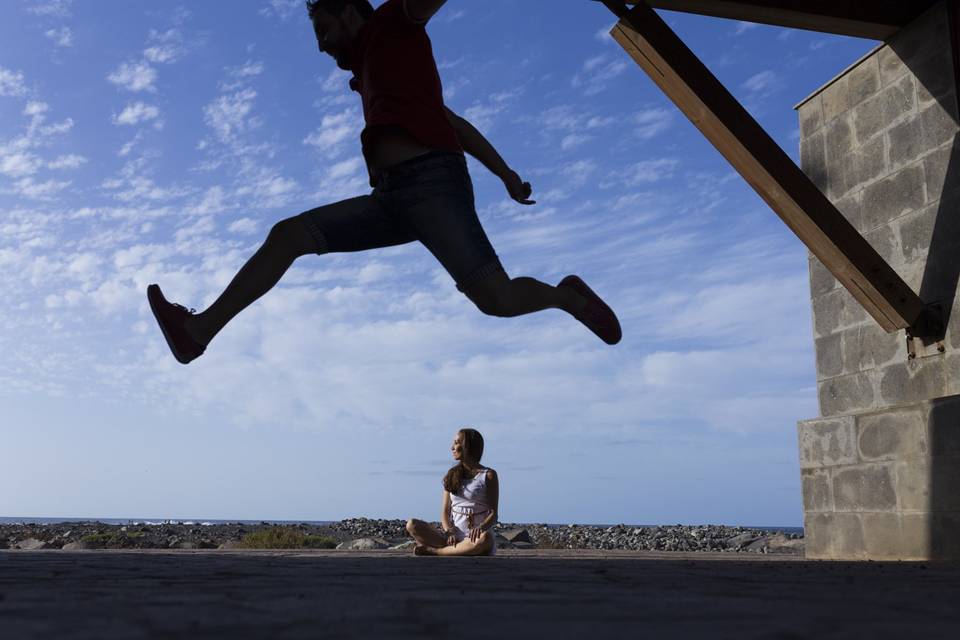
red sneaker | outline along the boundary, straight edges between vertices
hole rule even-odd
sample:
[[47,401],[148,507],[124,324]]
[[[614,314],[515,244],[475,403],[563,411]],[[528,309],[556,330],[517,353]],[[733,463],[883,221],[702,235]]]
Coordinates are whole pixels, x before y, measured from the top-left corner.
[[618,319],[610,307],[598,296],[576,275],[568,275],[557,286],[570,288],[588,300],[586,307],[574,316],[605,342],[611,345],[616,344],[622,339],[622,331]]
[[147,289],[147,295],[150,307],[175,358],[182,364],[186,364],[203,354],[205,346],[195,341],[186,331],[183,325],[185,319],[195,312],[180,305],[168,302],[164,297],[159,286],[155,284],[150,284]]

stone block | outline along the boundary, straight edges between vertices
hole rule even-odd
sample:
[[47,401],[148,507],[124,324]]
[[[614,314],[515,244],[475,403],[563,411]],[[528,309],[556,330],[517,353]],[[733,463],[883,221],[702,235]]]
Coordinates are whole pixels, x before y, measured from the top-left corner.
[[852,110],[852,120],[857,144],[863,144],[901,118],[914,110],[916,105],[914,80],[911,75],[906,75],[874,96],[863,102]]
[[861,519],[867,556],[873,560],[923,560],[929,558],[931,548],[930,541],[930,519],[928,514],[863,513]]
[[921,121],[918,115],[914,114],[890,128],[885,135],[888,141],[890,158],[889,165],[891,169],[897,169],[914,162],[926,153],[929,149],[924,142]]
[[960,396],[952,396],[943,398],[937,398],[928,404],[928,415],[927,419],[928,431],[928,438],[931,453],[934,457],[947,456],[960,456]]
[[905,362],[907,358],[907,353],[905,336],[900,332],[888,333],[877,325],[868,323],[859,328],[859,348],[858,352],[860,361],[859,369],[864,370],[876,367],[882,367],[897,362]]
[[942,357],[934,357],[890,365],[880,371],[880,401],[884,407],[921,402],[945,395],[945,365]]
[[857,105],[877,92],[880,88],[880,71],[877,56],[870,56],[848,72],[848,101],[851,106]]
[[931,203],[938,201],[946,191],[960,187],[960,141],[955,139],[951,144],[942,145],[924,158],[924,167],[926,202]]
[[893,222],[899,238],[900,255],[896,256],[895,263],[906,264],[919,260],[925,260],[929,250],[937,221],[938,209],[937,205],[930,205],[919,210],[905,215]]
[[834,119],[849,110],[850,106],[848,92],[848,78],[846,75],[839,78],[824,88],[821,93],[822,105],[825,123],[829,123]]
[[897,55],[909,69],[913,70],[919,67],[922,62],[940,53],[946,48],[950,46],[949,21],[946,11],[945,3],[940,3],[932,8],[905,28],[900,31],[889,41],[888,45]]
[[955,561],[960,559],[960,513],[933,513],[931,517],[931,558],[939,560],[950,560]]
[[923,458],[916,458],[911,460],[899,461],[895,464],[896,492],[898,503],[898,511],[903,512],[930,512],[930,495],[931,479],[929,459]]
[[834,205],[854,227],[861,231],[862,227],[861,202],[862,191],[856,191],[834,201]]
[[960,512],[960,456],[940,456],[931,458],[930,463],[930,505],[931,511],[940,512],[947,511]]
[[824,337],[837,331],[841,324],[845,299],[842,294],[842,289],[837,288],[812,300],[814,320],[814,331],[816,337]]
[[807,469],[801,471],[802,491],[804,511],[808,513],[815,512],[832,512],[834,508],[829,473],[823,470]]
[[919,116],[921,123],[923,142],[927,149],[933,149],[941,145],[953,142],[958,130],[956,112],[947,111],[939,103],[935,103],[922,111]]
[[831,466],[857,463],[854,418],[846,416],[830,419],[819,419],[798,422],[798,439],[801,469],[816,469]]
[[804,516],[805,556],[809,559],[828,559],[859,560],[867,558],[862,524],[859,513],[811,513]]
[[887,178],[871,184],[864,189],[862,204],[863,225],[865,230],[870,230],[887,223],[902,215],[918,209],[923,206],[925,201],[923,167],[919,163],[905,168]]
[[826,161],[824,137],[820,131],[810,136],[801,139],[800,148],[800,164],[801,168],[814,184],[824,193],[829,193],[829,179]]
[[818,383],[818,392],[821,414],[825,417],[831,417],[852,412],[870,410],[876,408],[878,399],[878,394],[875,389],[875,370],[872,370],[828,379]]
[[810,256],[809,261],[810,279],[811,297],[814,298],[824,294],[836,288],[840,284],[832,274],[815,256]]
[[798,111],[800,122],[801,137],[806,138],[810,136],[815,132],[823,125],[824,119],[822,100],[822,96],[818,94],[801,106]]
[[927,455],[927,449],[925,413],[919,405],[909,408],[891,410],[859,416],[856,420],[857,446],[862,461],[899,460]]
[[898,506],[894,488],[894,473],[892,464],[880,463],[837,468],[832,474],[833,498],[836,509],[841,512],[875,511],[894,512]]
[[856,189],[875,180],[888,172],[887,145],[887,136],[879,136],[866,143],[847,155],[843,163],[844,193]]
[[877,54],[881,86],[886,87],[903,77],[908,71],[907,67],[897,53],[888,45],[881,48]]
[[945,105],[950,100],[956,100],[952,95],[955,85],[955,77],[953,71],[953,60],[949,48],[944,48],[928,59],[922,62],[912,71],[916,79],[917,96],[919,105],[924,106],[937,101]]
[[898,245],[898,241],[892,225],[883,225],[874,228],[862,234],[868,242],[887,263],[896,268],[897,264],[902,262],[900,249]]
[[841,375],[844,373],[843,351],[841,343],[843,332],[815,339],[815,347],[817,371],[818,380],[820,380]]

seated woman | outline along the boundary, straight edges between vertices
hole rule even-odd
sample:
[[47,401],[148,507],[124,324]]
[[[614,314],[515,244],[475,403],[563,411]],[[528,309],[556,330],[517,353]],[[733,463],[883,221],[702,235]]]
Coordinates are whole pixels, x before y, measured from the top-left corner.
[[451,447],[453,458],[459,462],[448,471],[443,479],[444,489],[441,516],[442,533],[425,521],[409,519],[406,528],[417,544],[413,550],[418,555],[462,556],[467,555],[493,555],[496,549],[495,538],[492,529],[497,520],[499,490],[497,474],[494,470],[480,465],[484,442],[481,434],[474,429],[464,428],[457,433]]

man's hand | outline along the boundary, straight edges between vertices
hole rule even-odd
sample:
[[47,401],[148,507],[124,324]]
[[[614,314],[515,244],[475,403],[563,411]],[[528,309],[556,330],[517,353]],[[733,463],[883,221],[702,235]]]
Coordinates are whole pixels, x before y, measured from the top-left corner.
[[519,203],[527,205],[535,204],[537,201],[529,200],[532,190],[530,183],[522,181],[519,175],[514,171],[510,170],[502,179],[511,198]]

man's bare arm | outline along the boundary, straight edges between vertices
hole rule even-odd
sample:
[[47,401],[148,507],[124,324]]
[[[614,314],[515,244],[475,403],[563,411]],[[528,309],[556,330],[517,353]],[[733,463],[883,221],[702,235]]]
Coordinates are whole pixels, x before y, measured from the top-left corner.
[[407,17],[412,21],[419,24],[423,24],[429,21],[432,16],[439,10],[446,0],[404,0]]
[[478,160],[489,170],[503,181],[511,197],[522,204],[534,204],[536,202],[528,199],[532,191],[529,183],[523,182],[517,173],[510,168],[489,141],[469,122],[445,107],[447,118],[455,130],[461,145],[465,151]]

